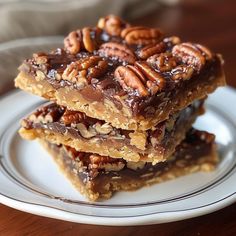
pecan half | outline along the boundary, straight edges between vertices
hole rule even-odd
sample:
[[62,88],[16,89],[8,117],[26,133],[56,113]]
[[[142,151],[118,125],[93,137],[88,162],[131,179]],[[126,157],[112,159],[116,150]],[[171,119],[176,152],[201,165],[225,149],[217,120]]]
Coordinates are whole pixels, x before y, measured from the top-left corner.
[[143,27],[129,27],[124,29],[123,29],[121,33],[121,37],[129,44],[135,44],[146,45],[151,43],[155,43],[159,42],[162,36],[162,34],[160,30],[159,29]]
[[173,55],[177,57],[180,61],[188,65],[192,65],[198,71],[202,70],[201,69],[205,64],[207,59],[211,58],[211,52],[206,48],[200,45],[189,43],[180,43],[182,44],[175,45],[172,50]]
[[127,89],[131,88],[132,89],[137,89],[140,95],[143,96],[148,96],[149,93],[142,82],[142,78],[139,77],[130,67],[120,66],[115,70],[115,77],[119,82],[121,84],[122,88]]
[[62,74],[62,78],[65,80],[72,81],[70,82],[75,83],[79,86],[82,87],[90,82],[92,78],[98,78],[104,74],[107,70],[108,66],[108,62],[102,58],[98,56],[91,56],[89,57],[80,59],[76,61],[69,64]]
[[153,82],[155,82],[161,90],[162,89],[164,88],[166,83],[165,84],[165,79],[161,74],[157,72],[152,68],[145,62],[143,62],[139,61],[141,62],[136,62],[135,64],[146,77]]
[[83,113],[77,111],[73,111],[68,109],[67,108],[60,120],[61,121],[66,125],[69,125],[73,123],[75,123],[73,124],[81,122],[85,120],[86,120],[86,115]]
[[97,48],[97,44],[96,39],[99,33],[100,32],[96,29],[93,29],[86,27],[81,30],[72,31],[64,40],[64,46],[66,50],[72,54],[75,54],[79,52],[83,49],[87,50],[88,52],[92,52]]
[[117,43],[113,42],[109,42],[101,45],[99,50],[98,51],[100,56],[110,57],[112,59],[117,59],[122,62],[126,62],[130,64],[133,64],[135,61],[135,56],[133,52],[127,46]]
[[95,40],[91,38],[91,32],[93,32],[92,29],[91,29],[87,27],[85,28],[83,28],[82,31],[83,39],[82,37],[84,48],[89,52],[93,52],[96,48],[97,46]]
[[154,44],[148,45],[144,47],[139,50],[138,49],[137,55],[142,59],[146,59],[151,56],[155,54],[158,54],[165,51],[166,47],[165,43],[161,42],[157,44]]
[[187,80],[191,78],[194,72],[194,69],[190,66],[182,65],[180,65],[178,66],[171,71],[172,77],[170,77],[174,80]]
[[119,66],[115,71],[115,77],[119,82],[123,89],[128,90],[137,90],[140,95],[143,96],[147,96],[150,94],[148,93],[154,94],[164,88],[165,82],[164,78],[147,65],[145,62],[135,62],[135,66],[128,65],[126,66]]
[[164,53],[156,54],[148,58],[147,61],[150,65],[162,72],[164,72],[169,71],[177,66],[177,64],[176,60],[172,55],[171,53],[166,53],[168,52]]
[[127,24],[123,21],[117,16],[113,15],[109,15],[107,16],[99,19],[97,26],[98,27],[103,30],[107,32],[109,35],[114,36],[119,36],[123,28],[125,28]]
[[206,58],[206,60],[208,60],[212,59],[213,56],[212,55],[211,51],[206,47],[202,45],[198,44],[196,44],[197,48],[200,49],[203,54]]
[[71,54],[75,54],[79,52],[81,48],[82,40],[82,34],[81,30],[76,30],[78,31],[73,31],[69,33],[69,34],[64,40],[64,45],[65,49],[71,53]]

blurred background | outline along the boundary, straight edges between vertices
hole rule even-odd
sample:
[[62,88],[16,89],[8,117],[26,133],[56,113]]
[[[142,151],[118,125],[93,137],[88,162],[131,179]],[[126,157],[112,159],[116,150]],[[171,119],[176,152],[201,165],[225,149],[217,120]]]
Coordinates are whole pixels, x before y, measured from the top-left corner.
[[13,80],[17,72],[17,68],[23,59],[30,56],[33,52],[40,51],[49,50],[53,48],[62,46],[63,37],[73,30],[77,28],[91,25],[95,25],[99,17],[112,13],[120,16],[134,24],[161,28],[169,35],[177,35],[181,37],[183,41],[188,41],[199,42],[222,54],[225,60],[225,65],[226,77],[229,85],[236,86],[236,79],[234,79],[234,72],[236,49],[235,43],[236,39],[236,0],[0,0],[0,96],[13,88]]

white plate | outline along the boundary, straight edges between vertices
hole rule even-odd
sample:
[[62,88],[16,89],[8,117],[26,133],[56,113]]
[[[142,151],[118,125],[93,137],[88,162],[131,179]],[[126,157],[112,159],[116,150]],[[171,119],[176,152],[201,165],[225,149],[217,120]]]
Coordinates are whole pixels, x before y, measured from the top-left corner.
[[207,111],[205,115],[199,118],[194,127],[215,133],[221,157],[221,163],[213,173],[197,173],[160,184],[155,185],[132,192],[122,192],[115,194],[112,199],[96,203],[90,203],[76,191],[65,177],[58,171],[57,167],[49,156],[38,143],[22,140],[17,133],[20,119],[45,100],[22,92],[16,91],[1,99],[0,104],[0,175],[0,202],[17,209],[35,214],[69,221],[92,224],[107,225],[136,225],[153,224],[174,221],[194,217],[215,211],[235,202],[236,196],[236,161],[235,157],[236,129],[236,111],[235,107],[236,99],[236,92],[232,89],[228,87],[219,89],[207,99]]

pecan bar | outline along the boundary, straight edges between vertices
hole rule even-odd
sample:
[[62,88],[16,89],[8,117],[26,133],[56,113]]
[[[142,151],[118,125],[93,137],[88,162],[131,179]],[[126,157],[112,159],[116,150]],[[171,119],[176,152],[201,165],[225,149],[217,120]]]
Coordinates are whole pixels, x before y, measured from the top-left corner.
[[125,191],[134,190],[149,185],[169,180],[188,174],[199,171],[210,171],[214,170],[218,162],[218,158],[214,141],[214,135],[203,131],[191,130],[188,134],[186,138],[177,148],[171,159],[169,161],[158,163],[155,165],[145,162],[128,162],[123,159],[115,159],[108,157],[89,153],[79,152],[68,146],[52,144],[44,140],[40,140],[45,147],[54,158],[54,159],[61,169],[77,189],[91,201],[95,201],[112,197],[113,193],[119,191]]
[[186,133],[191,127],[197,116],[203,113],[203,101],[195,101],[193,104],[174,115],[171,115],[169,119],[160,123],[149,130],[145,131],[131,131],[114,128],[108,123],[94,118],[88,117],[83,113],[69,110],[69,109],[54,103],[42,106],[22,121],[22,127],[19,132],[23,138],[30,139],[38,138],[47,140],[53,143],[67,145],[72,147],[79,151],[87,152],[91,152],[115,158],[123,158],[129,161],[136,161],[145,160],[153,163],[162,161],[169,157],[174,151],[175,147],[185,138]]
[[69,109],[84,112],[87,116],[106,121],[114,127],[129,130],[146,130],[167,119],[172,114],[186,107],[196,99],[200,99],[212,92],[219,86],[226,85],[222,66],[223,62],[220,55],[213,53],[207,48],[199,44],[187,42],[182,42],[177,36],[167,37],[158,29],[139,26],[132,26],[115,16],[109,16],[100,19],[96,27],[79,29],[70,33],[64,40],[64,48],[55,50],[49,53],[35,53],[31,59],[26,59],[19,68],[20,72],[15,81],[15,86],[27,91],[54,101],[58,104],[69,107]]

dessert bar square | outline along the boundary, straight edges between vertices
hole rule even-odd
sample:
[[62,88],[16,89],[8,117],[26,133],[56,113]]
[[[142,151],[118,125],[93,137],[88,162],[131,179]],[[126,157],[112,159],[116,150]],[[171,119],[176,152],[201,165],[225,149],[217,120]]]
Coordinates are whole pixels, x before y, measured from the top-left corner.
[[214,53],[202,45],[188,42],[182,42],[177,36],[167,37],[158,29],[139,26],[132,26],[115,16],[109,16],[100,19],[96,27],[88,27],[71,32],[64,40],[64,48],[60,48],[48,53],[35,53],[32,58],[25,60],[19,68],[20,72],[15,81],[16,87],[51,100],[72,110],[84,112],[87,116],[106,121],[114,127],[129,130],[147,130],[165,120],[171,115],[191,104],[195,100],[200,99],[212,92],[219,86],[226,85],[222,66],[223,62],[220,55]]
[[109,156],[115,158],[123,158],[128,161],[146,161],[155,163],[165,160],[174,152],[175,148],[185,137],[186,133],[191,127],[197,116],[203,113],[203,100],[196,101],[191,105],[176,114],[170,116],[169,119],[160,123],[151,129],[144,131],[131,131],[114,128],[109,124],[104,121],[88,117],[83,113],[70,110],[66,108],[53,103],[43,106],[39,108],[21,122],[22,126],[19,132],[23,138],[29,139],[33,139],[37,138],[44,139],[52,143],[67,145],[74,148],[79,151],[96,153],[105,156]]
[[144,162],[128,162],[123,159],[117,159],[90,153],[79,152],[68,146],[52,144],[44,140],[40,140],[46,149],[47,149],[61,169],[76,188],[90,200],[95,201],[102,199],[107,199],[111,197],[114,192],[135,190],[139,188],[168,180],[171,180],[184,175],[199,171],[210,171],[214,170],[218,162],[218,158],[214,141],[214,135],[203,131],[192,130],[187,135],[185,140],[179,145],[169,161],[158,163],[154,165]]

